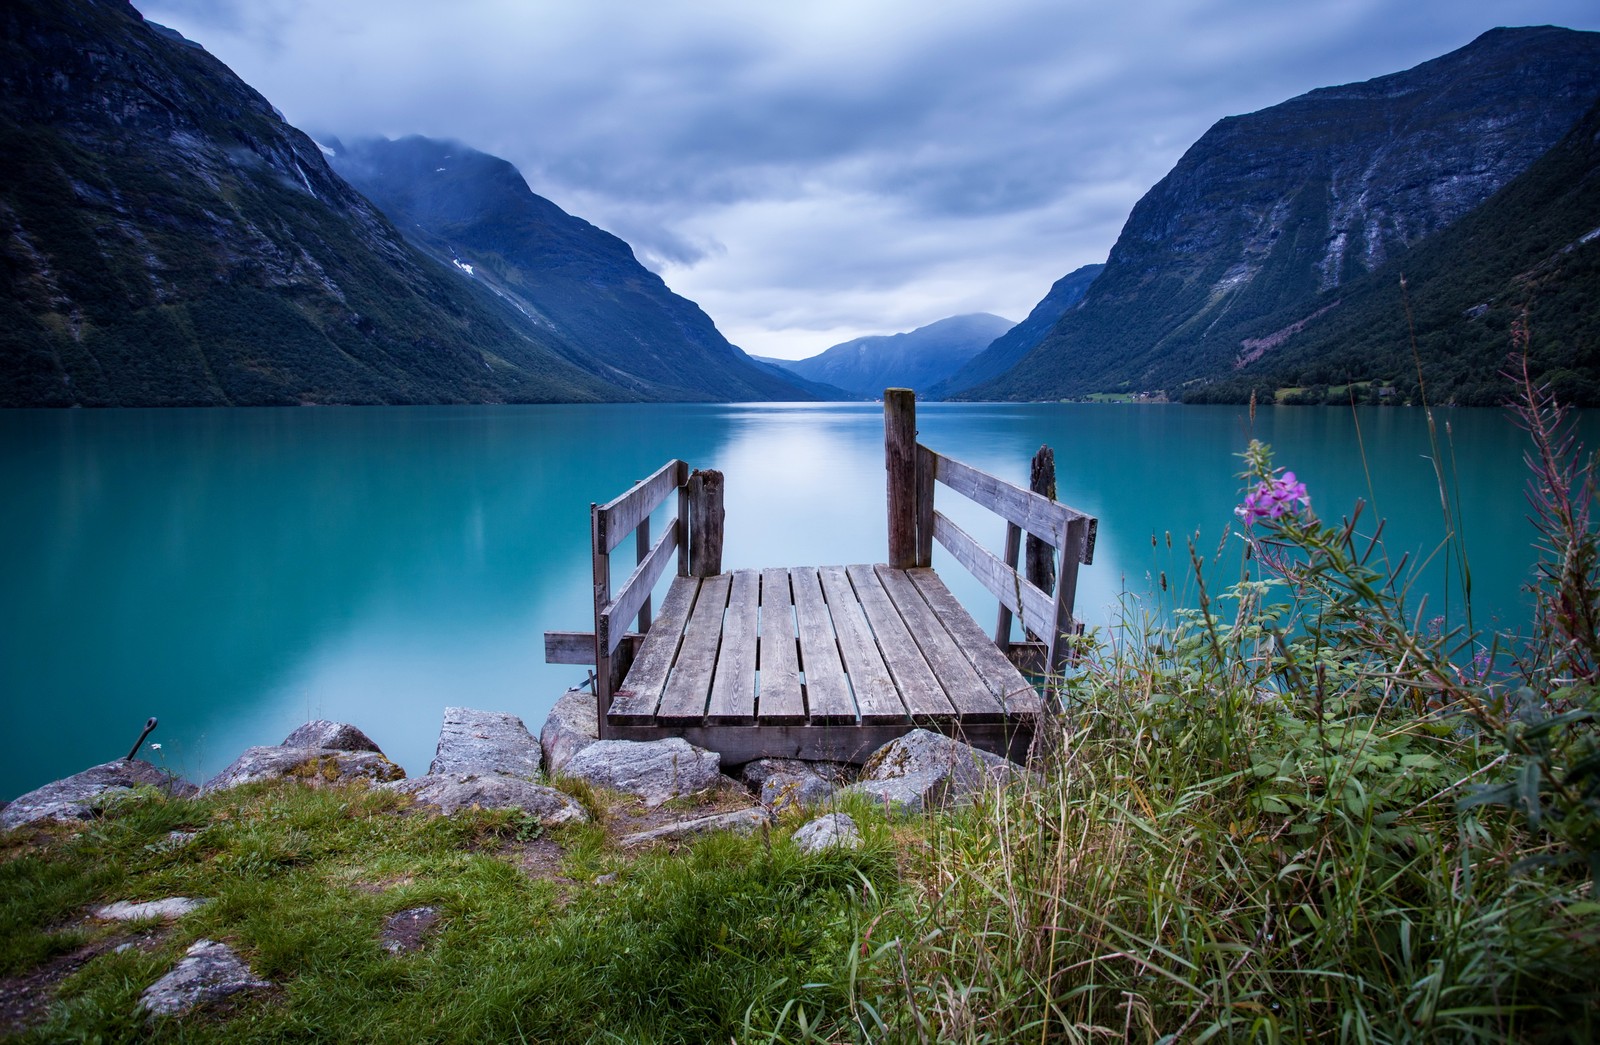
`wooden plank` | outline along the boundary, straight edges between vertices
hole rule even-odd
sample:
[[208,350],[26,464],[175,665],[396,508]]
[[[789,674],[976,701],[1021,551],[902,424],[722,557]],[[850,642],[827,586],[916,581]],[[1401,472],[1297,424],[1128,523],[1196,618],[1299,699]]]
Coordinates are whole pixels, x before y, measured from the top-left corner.
[[914,391],[906,388],[888,388],[883,392],[885,460],[886,464],[888,555],[889,564],[899,568],[917,565],[917,533],[916,420]]
[[636,483],[628,491],[599,508],[600,535],[604,542],[604,551],[611,552],[646,518],[659,506],[674,489],[686,480],[687,464],[675,459],[669,461],[647,478]]
[[[545,664],[594,665],[595,634],[591,632],[565,631],[548,631],[544,633],[545,649]],[[644,636],[637,632],[628,632],[623,639],[622,649],[628,649],[631,645],[631,654],[635,656]]]
[[[918,723],[955,718],[955,708],[944,687],[944,682],[931,667],[918,640],[914,638],[874,568],[868,565],[851,565],[846,571],[906,711]],[[977,685],[977,679],[972,677],[969,684]],[[884,570],[897,572],[885,565]]]
[[941,513],[935,511],[935,538],[993,594],[1019,617],[1024,627],[1036,630],[1047,630],[1054,617],[1053,599],[1041,592],[982,546]]
[[1036,715],[1041,707],[1040,697],[1028,681],[984,633],[982,629],[952,594],[933,570],[916,569],[906,573],[942,624],[954,638],[958,647],[971,663],[975,671],[1007,715]]
[[930,567],[932,562],[933,524],[933,514],[935,499],[936,454],[919,443],[916,448],[917,454],[916,472],[917,488],[917,538],[916,567]]
[[786,569],[768,569],[761,572],[759,643],[758,659],[759,679],[757,710],[758,722],[765,724],[801,724],[805,722],[805,708],[799,669],[797,636],[789,575]]
[[1079,568],[1079,558],[1072,550],[1087,543],[1087,525],[1085,520],[1075,520],[1069,528],[1068,547],[1062,556],[1063,565],[1055,593],[1055,629],[1047,639],[1049,675],[1059,674],[1067,662],[1068,646],[1062,639],[1063,635],[1073,635],[1081,631],[1081,625],[1074,620],[1076,590]]
[[706,720],[708,724],[749,724],[755,721],[756,675],[760,576],[754,569],[734,572]]
[[680,577],[673,580],[648,636],[637,653],[632,666],[615,695],[610,708],[610,722],[618,724],[652,721],[677,655],[701,582],[695,578]]
[[[636,563],[642,563],[652,550],[650,519],[647,515],[635,529],[636,545]],[[651,600],[648,592],[638,612],[638,628],[640,632],[648,632],[651,621]]]
[[721,573],[725,515],[723,491],[724,474],[715,470],[697,470],[691,474],[686,485],[689,494],[690,514],[690,529],[689,570],[694,576],[709,577]]
[[[649,741],[679,737],[696,746],[721,753],[724,765],[733,765],[764,757],[787,758],[862,763],[883,745],[916,728],[911,722],[878,724],[825,726],[813,725],[791,726],[766,725],[744,726],[617,726],[614,731],[618,739]],[[1018,762],[1025,760],[1033,733],[1033,718],[1020,718],[997,724],[930,723],[929,727]]]
[[[1010,645],[1013,616],[1010,606],[1002,600],[999,606],[994,643],[1003,650]],[[1002,560],[1013,571],[1017,568],[1022,531],[1016,524],[1008,522]]]
[[819,725],[856,723],[856,711],[841,657],[830,614],[822,593],[818,570],[806,567],[789,570],[797,621],[800,667],[804,674],[804,687],[809,722]]
[[943,455],[936,454],[936,479],[1058,549],[1066,543],[1066,527],[1071,520],[1084,514]]
[[907,713],[845,568],[841,566],[821,567],[818,572],[833,622],[841,655],[852,689],[862,723],[892,721],[904,718]]
[[657,720],[664,723],[703,721],[714,675],[725,611],[732,579],[727,573],[704,579],[683,636],[683,640],[657,710]]
[[620,643],[623,634],[633,622],[650,596],[652,589],[664,571],[676,546],[678,530],[670,526],[629,576],[618,592],[601,611],[597,627],[607,653],[613,652]]
[[893,569],[881,564],[874,568],[878,579],[894,606],[960,720],[966,723],[1002,721],[1004,711],[996,695],[979,675],[969,657],[959,646],[958,641],[931,607],[905,571]]

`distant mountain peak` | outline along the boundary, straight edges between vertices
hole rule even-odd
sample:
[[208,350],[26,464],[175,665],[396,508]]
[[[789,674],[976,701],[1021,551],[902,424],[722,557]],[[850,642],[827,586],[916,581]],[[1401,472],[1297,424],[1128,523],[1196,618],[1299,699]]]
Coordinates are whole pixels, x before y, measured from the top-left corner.
[[865,398],[877,398],[886,387],[909,387],[920,392],[942,381],[1013,326],[1013,322],[989,313],[973,313],[949,317],[903,333],[868,336],[841,343],[807,359],[779,362],[787,369],[806,378],[839,387]]

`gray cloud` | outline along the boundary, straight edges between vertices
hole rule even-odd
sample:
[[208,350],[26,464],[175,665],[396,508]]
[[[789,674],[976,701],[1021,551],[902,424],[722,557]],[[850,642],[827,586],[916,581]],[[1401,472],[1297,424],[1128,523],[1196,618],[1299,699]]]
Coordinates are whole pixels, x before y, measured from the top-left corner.
[[348,135],[417,133],[456,139],[513,161],[537,193],[621,236],[678,291],[698,300],[735,342],[761,354],[809,354],[848,337],[906,329],[959,312],[985,310],[1020,319],[1056,278],[1080,264],[1103,260],[1132,205],[1216,119],[1270,105],[1313,88],[1395,72],[1463,45],[1493,25],[1545,23],[1600,29],[1592,0],[1309,0],[1294,4],[1231,0],[1136,0],[1125,4],[1024,0],[930,4],[917,0],[824,0],[786,6],[719,0],[654,5],[608,0],[569,5],[467,0],[445,6],[426,0],[149,0],[140,10],[207,46],[297,123]]

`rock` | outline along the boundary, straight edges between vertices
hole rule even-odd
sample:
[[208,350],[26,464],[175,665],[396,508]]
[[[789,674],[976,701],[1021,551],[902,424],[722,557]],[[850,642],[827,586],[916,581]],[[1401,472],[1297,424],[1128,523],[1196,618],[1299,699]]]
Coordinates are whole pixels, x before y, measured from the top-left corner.
[[380,782],[404,779],[404,770],[379,752],[360,750],[349,751],[287,746],[259,746],[249,748],[224,770],[203,785],[201,793],[211,793],[263,780],[296,779],[315,786],[346,783],[357,780]]
[[758,791],[762,803],[776,812],[787,808],[819,805],[832,797],[844,776],[844,768],[837,763],[811,762],[794,759],[762,758],[746,764],[740,774],[744,782]]
[[318,748],[342,751],[368,751],[382,754],[381,749],[362,731],[353,725],[325,720],[316,720],[306,723],[294,730],[281,744],[285,747]]
[[90,818],[108,799],[130,793],[137,786],[153,787],[170,796],[182,797],[195,794],[195,786],[143,760],[119,760],[98,765],[34,790],[12,801],[0,813],[0,828],[10,829],[47,820],[66,821]]
[[421,949],[425,939],[440,919],[441,913],[437,907],[425,906],[397,912],[389,916],[380,935],[381,945],[392,954],[410,953]]
[[855,849],[863,843],[858,827],[849,815],[842,813],[832,813],[810,821],[794,833],[793,841],[804,853],[813,854],[831,847]]
[[615,740],[596,741],[573,755],[563,769],[567,776],[643,798],[647,806],[655,807],[671,799],[708,788],[720,780],[720,758],[718,754],[694,747],[680,737],[650,742]]
[[426,776],[383,785],[385,789],[413,795],[417,802],[434,806],[446,816],[463,809],[519,809],[548,825],[588,822],[589,815],[576,800],[554,788],[506,776],[466,774],[457,775],[431,774]]
[[572,756],[598,739],[597,710],[594,695],[583,689],[572,689],[565,692],[552,708],[541,730],[540,743],[543,754],[545,771],[552,776],[560,774]]
[[205,899],[199,899],[179,896],[165,899],[145,902],[120,901],[97,908],[93,913],[95,917],[104,920],[129,921],[148,919],[174,919],[181,918],[209,902]]
[[771,816],[764,808],[750,808],[726,813],[710,815],[624,836],[618,842],[625,848],[659,841],[681,839],[716,831],[730,831],[747,834],[771,824]]
[[519,717],[507,713],[483,711],[460,707],[446,707],[435,756],[428,770],[429,775],[497,774],[528,780],[538,779],[540,772],[540,748]]
[[935,732],[917,728],[874,752],[863,767],[860,779],[844,791],[866,794],[889,805],[911,812],[966,802],[983,792],[1008,783],[1021,768],[1005,759]]
[[145,990],[141,996],[141,1005],[153,1015],[179,1015],[201,1004],[217,1001],[240,992],[272,988],[271,983],[254,977],[247,966],[226,944],[202,939],[194,944],[170,971]]

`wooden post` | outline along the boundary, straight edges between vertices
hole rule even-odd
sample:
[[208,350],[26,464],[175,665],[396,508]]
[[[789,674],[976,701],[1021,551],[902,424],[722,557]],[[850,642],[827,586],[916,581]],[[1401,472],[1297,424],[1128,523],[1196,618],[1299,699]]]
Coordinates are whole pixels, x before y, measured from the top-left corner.
[[690,474],[687,488],[690,511],[690,545],[689,568],[690,575],[698,577],[710,577],[721,573],[725,515],[723,489],[723,473],[717,470],[697,470]]
[[887,478],[888,542],[888,563],[892,568],[905,569],[918,565],[916,423],[914,393],[911,389],[891,388],[884,391],[885,450]]
[[[1053,547],[1029,533],[1026,540],[1025,558],[1027,579],[1046,594],[1053,594],[1056,581],[1056,570]],[[1048,446],[1042,446],[1032,459],[1030,471],[1030,490],[1054,501],[1057,495],[1056,474],[1053,450]],[[1030,629],[1030,637],[1037,640],[1045,637],[1032,633]]]
[[916,565],[920,567],[931,567],[933,536],[934,529],[935,483],[937,475],[937,458],[933,451],[918,443],[917,450],[917,520]]
[[610,598],[610,574],[609,553],[606,549],[603,515],[598,504],[591,503],[591,536],[595,637],[595,659],[596,675],[595,690],[597,706],[597,734],[600,739],[607,739],[609,734],[608,710],[618,679],[614,677],[613,657],[607,648],[607,637],[602,626],[602,613]]

